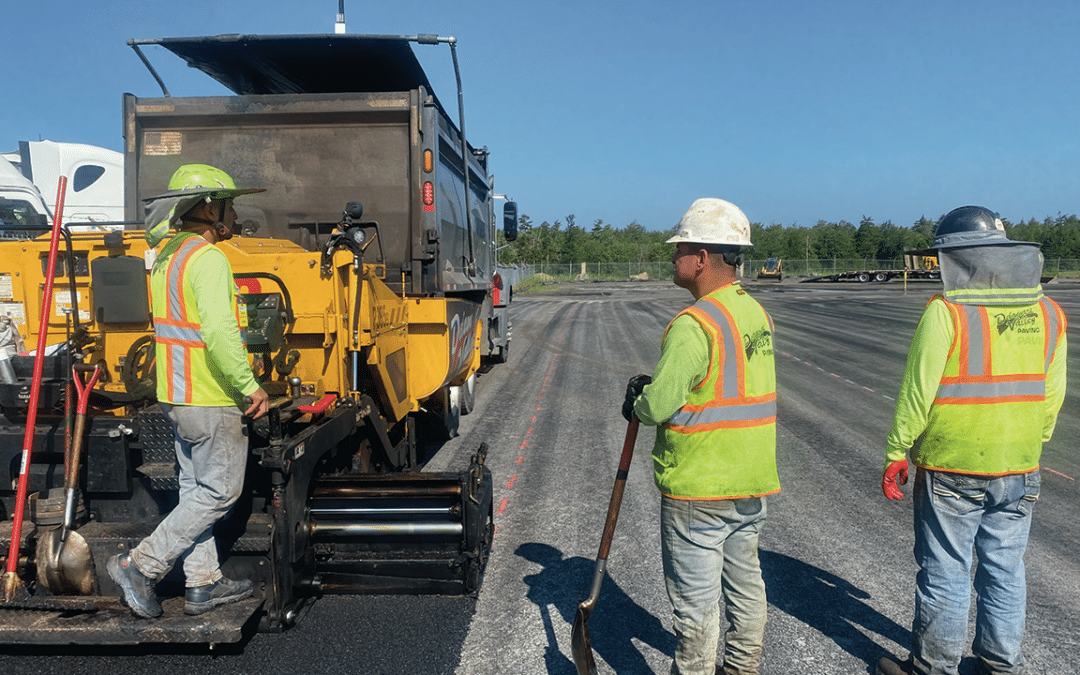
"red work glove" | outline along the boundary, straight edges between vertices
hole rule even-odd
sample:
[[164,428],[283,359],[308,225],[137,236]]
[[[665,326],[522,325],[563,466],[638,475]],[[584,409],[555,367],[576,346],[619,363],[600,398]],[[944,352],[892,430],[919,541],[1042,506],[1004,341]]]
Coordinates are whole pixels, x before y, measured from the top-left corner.
[[893,500],[903,499],[904,495],[896,483],[903,485],[907,483],[908,479],[908,464],[906,459],[892,462],[886,466],[882,480],[882,490],[886,498]]

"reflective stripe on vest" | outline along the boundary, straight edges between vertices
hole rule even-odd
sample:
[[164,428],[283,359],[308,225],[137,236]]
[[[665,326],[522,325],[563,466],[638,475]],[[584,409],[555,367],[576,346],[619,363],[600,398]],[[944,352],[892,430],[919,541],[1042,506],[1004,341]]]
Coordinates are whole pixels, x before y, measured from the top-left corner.
[[961,305],[945,302],[953,317],[956,333],[951,351],[959,350],[959,373],[955,376],[943,376],[933,405],[978,405],[1015,402],[1038,402],[1046,400],[1046,375],[1059,341],[1060,320],[1056,309],[1048,299],[1044,298],[1039,301],[1043,309],[1044,347],[1044,366],[1042,372],[994,375],[992,371],[991,338],[992,325],[984,305]]
[[967,304],[1001,306],[1026,306],[1038,302],[1041,295],[1041,288],[1024,288],[1022,289],[957,289],[946,291],[944,295],[945,299],[956,304]]
[[[721,429],[756,427],[774,423],[776,416],[776,391],[760,396],[745,396],[745,384],[744,359],[741,351],[744,347],[738,337],[737,326],[728,309],[714,299],[708,297],[684,311],[691,313],[710,329],[714,340],[718,340],[722,371],[716,379],[715,395],[712,401],[703,405],[686,404],[664,424],[665,428],[678,433],[691,433]],[[710,380],[714,369],[718,364],[710,363],[709,372],[699,387]]]
[[1044,370],[1049,371],[1050,366],[1060,341],[1060,335],[1062,331],[1062,321],[1063,317],[1059,315],[1059,308],[1048,299],[1044,297],[1040,301],[1044,309],[1044,317],[1046,334],[1047,338],[1044,347]]
[[[193,236],[184,241],[171,256],[165,276],[165,316],[154,316],[155,340],[165,348],[165,380],[170,402],[193,403],[192,378],[192,350],[206,350],[206,344],[201,331],[201,323],[191,320],[184,293],[184,280],[189,265],[197,253],[212,245],[201,237]],[[246,316],[240,313],[239,296],[234,293],[235,300],[233,309],[242,341],[246,342]]]
[[182,243],[170,260],[166,278],[166,316],[155,318],[155,339],[166,348],[166,364],[168,395],[170,401],[192,403],[191,376],[191,349],[205,349],[200,324],[189,320],[183,287],[183,282],[187,267],[193,255],[203,247],[212,245],[200,237],[191,237]]

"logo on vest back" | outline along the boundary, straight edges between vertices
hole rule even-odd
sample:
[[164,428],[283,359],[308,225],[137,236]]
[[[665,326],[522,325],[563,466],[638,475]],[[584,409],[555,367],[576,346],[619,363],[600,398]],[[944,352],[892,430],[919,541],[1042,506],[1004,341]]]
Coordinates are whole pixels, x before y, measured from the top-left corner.
[[1000,313],[995,315],[996,326],[999,336],[1009,330],[1024,334],[1036,334],[1041,333],[1041,317],[1037,311],[1028,308],[1008,313]]
[[748,333],[743,335],[744,346],[746,357],[748,361],[756,354],[772,356],[773,352],[773,347],[771,337],[771,331],[765,328],[762,328],[752,335]]

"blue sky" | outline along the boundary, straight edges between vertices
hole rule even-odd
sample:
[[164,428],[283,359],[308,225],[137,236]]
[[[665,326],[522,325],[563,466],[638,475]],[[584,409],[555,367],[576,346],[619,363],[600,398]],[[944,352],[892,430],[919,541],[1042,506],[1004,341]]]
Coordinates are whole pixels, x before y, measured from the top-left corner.
[[[1014,221],[1078,212],[1080,173],[1080,2],[819,0],[697,1],[432,0],[346,1],[348,32],[456,36],[465,89],[466,129],[473,145],[489,147],[497,191],[509,194],[535,223],[575,218],[586,229],[599,219],[620,229],[635,220],[649,229],[671,228],[694,198],[713,195],[734,202],[755,222],[809,226],[820,220],[858,222],[863,216],[908,227],[921,216],[935,219],[957,205],[981,204]],[[0,69],[5,93],[0,115],[0,151],[16,150],[18,141],[43,139],[86,143],[122,150],[120,95],[159,96],[159,88],[125,41],[129,39],[226,34],[332,33],[338,0],[8,1],[3,9],[5,50]],[[225,89],[162,49],[146,50],[174,96],[222,94]],[[413,46],[441,99],[456,111],[452,63],[448,47]]]

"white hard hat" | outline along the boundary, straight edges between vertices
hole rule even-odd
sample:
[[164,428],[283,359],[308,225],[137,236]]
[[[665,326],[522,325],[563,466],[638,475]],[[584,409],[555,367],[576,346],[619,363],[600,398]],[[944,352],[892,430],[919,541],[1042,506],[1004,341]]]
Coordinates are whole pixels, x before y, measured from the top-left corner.
[[682,217],[679,222],[675,236],[668,239],[666,243],[677,243],[681,242],[741,246],[751,246],[750,229],[749,221],[740,209],[732,203],[717,198],[702,198],[695,201]]

